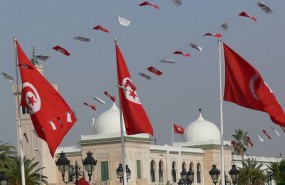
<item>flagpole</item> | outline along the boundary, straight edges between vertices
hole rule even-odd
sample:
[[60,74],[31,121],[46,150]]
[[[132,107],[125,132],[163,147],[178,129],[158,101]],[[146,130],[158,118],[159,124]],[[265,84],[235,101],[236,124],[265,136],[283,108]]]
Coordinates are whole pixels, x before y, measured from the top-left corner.
[[16,74],[16,78],[17,96],[16,101],[17,105],[17,109],[18,125],[19,139],[18,141],[20,149],[20,155],[21,173],[21,177],[22,185],[25,185],[25,176],[24,169],[23,148],[22,135],[21,120],[20,103],[19,93],[20,93],[19,87],[18,72],[18,58],[16,42],[16,38],[14,36],[13,41],[14,39],[15,53],[15,60],[16,66],[15,64]]
[[[123,119],[121,109],[121,105],[120,92],[121,88],[118,86],[117,85],[118,89],[118,93],[119,105],[120,123],[120,127],[121,139],[121,153],[122,157],[120,158],[122,158],[123,168],[123,185],[127,185],[126,170],[125,152],[125,144],[124,140],[123,123]],[[115,37],[114,41],[116,45],[118,41],[118,40]],[[120,85],[119,83],[118,85]]]
[[172,122],[172,126],[171,124],[172,128],[172,145],[173,147],[173,142],[174,138],[173,140],[174,135],[173,131],[174,133],[174,129],[173,126],[174,128],[173,124],[173,120]]
[[222,100],[223,102],[222,93],[222,60],[222,43],[220,38],[218,38],[219,56],[219,74],[220,92],[220,113],[221,129],[220,127],[221,135],[221,168],[221,172],[222,176],[221,181],[222,179],[222,185],[225,185],[225,176],[224,153],[224,141],[223,136],[224,132],[223,127],[223,107]]

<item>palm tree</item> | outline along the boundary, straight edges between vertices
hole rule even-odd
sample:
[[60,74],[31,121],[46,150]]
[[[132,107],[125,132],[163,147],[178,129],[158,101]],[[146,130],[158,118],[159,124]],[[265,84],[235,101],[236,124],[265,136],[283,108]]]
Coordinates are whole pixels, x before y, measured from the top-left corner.
[[272,178],[276,183],[278,185],[285,185],[285,159],[284,159],[279,162],[274,162],[270,163],[270,166],[269,164],[268,168],[272,173]]
[[0,168],[4,168],[6,163],[8,163],[10,159],[14,157],[16,154],[15,147],[10,145],[7,143],[3,143],[3,141],[0,141]]
[[255,159],[251,159],[250,158],[246,159],[243,165],[243,168],[240,168],[240,173],[238,179],[238,185],[264,185],[266,181],[266,175],[264,174],[264,170],[261,170],[262,166],[263,166],[262,164],[258,164]]
[[242,158],[242,165],[244,162],[244,155],[247,149],[249,142],[247,138],[247,134],[249,134],[241,129],[235,129],[235,134],[232,135],[232,137],[234,140],[234,153],[241,156]]
[[[26,185],[40,185],[41,183],[48,184],[47,180],[47,177],[42,175],[38,172],[44,168],[37,168],[39,162],[34,162],[34,158],[30,160],[25,157],[24,158],[24,171],[25,175]],[[13,161],[12,159],[7,166],[6,168],[0,170],[3,172],[9,177],[9,183],[15,185],[21,185],[21,166],[20,157],[18,156],[19,157],[15,157]]]

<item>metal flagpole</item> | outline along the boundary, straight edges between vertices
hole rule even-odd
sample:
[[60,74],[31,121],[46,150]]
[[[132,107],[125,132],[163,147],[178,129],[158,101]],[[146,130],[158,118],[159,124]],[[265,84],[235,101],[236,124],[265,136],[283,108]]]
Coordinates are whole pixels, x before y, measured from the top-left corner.
[[173,124],[173,120],[172,122],[172,126],[171,124],[172,128],[171,131],[172,129],[172,145],[173,147],[173,142],[174,132],[173,134],[174,130],[173,126],[174,128]]
[[18,58],[16,42],[16,38],[14,36],[14,40],[15,50],[15,60],[16,66],[15,64],[16,72],[16,77],[17,95],[16,101],[17,103],[17,109],[18,125],[19,139],[20,153],[21,171],[21,177],[22,185],[25,185],[25,175],[24,170],[23,147],[22,136],[21,119],[20,102],[19,93],[20,93],[19,89],[18,72],[18,66],[17,68],[19,61],[18,63]]
[[[120,127],[121,139],[121,153],[122,157],[120,158],[122,158],[123,168],[123,185],[127,185],[126,170],[125,152],[125,144],[124,139],[123,124],[123,120],[121,108],[120,90],[120,89],[119,85],[118,87],[117,85],[118,89],[118,93],[119,105],[120,123]],[[119,41],[115,38],[114,40],[115,44]]]
[[221,181],[222,179],[222,185],[225,185],[225,177],[224,160],[224,144],[223,133],[224,135],[223,126],[223,107],[222,100],[223,102],[222,93],[222,67],[221,69],[222,63],[222,43],[219,37],[218,41],[219,53],[219,73],[220,91],[220,114],[221,128],[220,132],[221,130],[221,172],[222,176]]

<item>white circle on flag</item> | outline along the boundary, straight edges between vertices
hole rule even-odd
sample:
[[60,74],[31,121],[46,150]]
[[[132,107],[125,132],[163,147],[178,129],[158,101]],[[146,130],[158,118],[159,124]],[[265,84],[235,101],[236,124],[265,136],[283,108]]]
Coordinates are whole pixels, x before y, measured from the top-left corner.
[[[29,109],[30,114],[33,114],[39,111],[41,107],[41,100],[37,90],[36,89],[31,83],[27,82],[23,83],[23,88],[22,92],[24,92],[26,92],[25,97],[26,104],[28,107],[28,111]],[[25,91],[24,90],[24,89],[28,89]],[[23,94],[22,95],[23,97]]]
[[132,83],[132,80],[129,78],[127,77],[123,79],[122,84],[122,85],[124,88],[123,90],[126,98],[130,101],[137,104],[141,104],[141,103],[138,96],[137,95],[136,91],[132,89],[128,82],[128,81]]

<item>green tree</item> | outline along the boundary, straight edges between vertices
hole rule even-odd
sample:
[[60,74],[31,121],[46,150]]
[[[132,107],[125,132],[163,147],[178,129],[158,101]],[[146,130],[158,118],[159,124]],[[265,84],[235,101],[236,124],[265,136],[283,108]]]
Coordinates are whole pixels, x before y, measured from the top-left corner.
[[15,157],[16,154],[15,147],[8,144],[9,143],[5,143],[2,141],[0,141],[0,168],[4,168],[7,162],[8,163],[10,159],[11,161],[11,158]]
[[[30,160],[31,159],[24,158],[24,171],[25,175],[26,185],[39,185],[42,183],[41,182],[47,185],[48,184],[46,176],[40,174],[40,170],[44,168],[37,168],[39,162],[34,162],[34,158]],[[16,157],[8,163],[6,168],[2,168],[0,172],[4,172],[9,178],[9,184],[17,185],[21,185],[21,167],[20,156]]]
[[285,159],[284,159],[279,162],[274,162],[270,163],[270,166],[269,164],[268,168],[272,173],[272,178],[276,183],[278,185],[285,185]]
[[249,142],[247,138],[247,134],[249,134],[241,129],[235,129],[235,134],[232,135],[232,137],[234,140],[234,145],[233,143],[234,148],[234,152],[236,155],[240,155],[242,158],[242,165],[244,162],[244,156],[248,146]]
[[264,185],[267,179],[266,178],[266,174],[265,176],[264,170],[261,169],[263,165],[262,164],[258,164],[255,159],[251,159],[249,158],[245,160],[242,168],[240,168],[240,173],[238,179],[238,185]]

